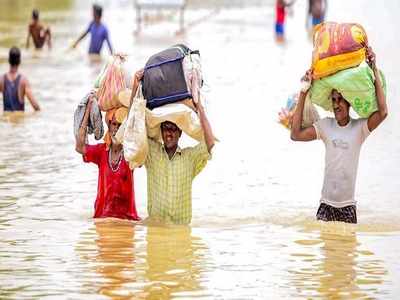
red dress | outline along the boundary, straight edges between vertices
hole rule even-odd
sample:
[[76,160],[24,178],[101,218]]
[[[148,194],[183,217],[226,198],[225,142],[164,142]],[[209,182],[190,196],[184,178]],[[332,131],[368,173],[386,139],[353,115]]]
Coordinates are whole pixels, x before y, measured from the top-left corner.
[[133,171],[130,170],[127,163],[123,157],[115,171],[110,167],[108,157],[109,153],[106,149],[106,144],[102,143],[103,144],[91,145],[86,145],[86,153],[83,157],[84,162],[91,162],[97,164],[99,168],[98,185],[97,197],[95,203],[95,209],[94,218],[114,217],[117,218],[135,220],[140,220],[137,214],[134,195],[133,176]]

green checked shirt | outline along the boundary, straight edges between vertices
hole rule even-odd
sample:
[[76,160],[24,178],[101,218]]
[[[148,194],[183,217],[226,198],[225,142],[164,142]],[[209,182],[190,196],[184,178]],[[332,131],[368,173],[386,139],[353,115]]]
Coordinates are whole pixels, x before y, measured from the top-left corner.
[[197,146],[183,149],[178,148],[171,160],[169,158],[162,144],[148,138],[149,146],[149,152],[145,164],[147,171],[147,183],[148,205],[147,205],[149,217],[154,217],[163,221],[170,222],[177,224],[187,224],[191,222],[192,214],[192,182],[195,177],[205,166],[211,157],[204,142],[199,143]]

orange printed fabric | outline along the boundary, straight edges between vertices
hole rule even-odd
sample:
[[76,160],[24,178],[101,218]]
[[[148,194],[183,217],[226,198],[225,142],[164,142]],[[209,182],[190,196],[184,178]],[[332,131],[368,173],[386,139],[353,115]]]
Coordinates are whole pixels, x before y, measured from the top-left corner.
[[106,68],[106,73],[104,79],[101,83],[99,89],[97,93],[98,99],[98,105],[102,111],[107,111],[116,108],[120,107],[121,105],[118,99],[118,93],[126,88],[125,79],[122,67],[123,59],[119,56],[114,56]]
[[316,26],[314,30],[313,41],[314,46],[312,58],[312,67],[314,79],[318,79],[335,73],[342,70],[357,66],[363,61],[365,60],[365,49],[368,44],[367,36],[365,31],[361,25],[353,23],[344,23],[326,22]]

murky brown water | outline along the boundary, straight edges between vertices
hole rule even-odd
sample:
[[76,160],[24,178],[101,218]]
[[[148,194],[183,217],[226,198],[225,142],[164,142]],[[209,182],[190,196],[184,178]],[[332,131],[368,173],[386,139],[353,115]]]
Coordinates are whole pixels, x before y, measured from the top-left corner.
[[[297,1],[293,18],[288,18],[288,43],[284,46],[275,45],[272,32],[273,16],[272,1],[234,1],[234,7],[226,7],[227,1],[193,1],[185,16],[189,27],[186,35],[177,38],[178,17],[170,13],[167,19],[145,28],[142,36],[134,37],[135,16],[131,1],[107,1],[103,19],[109,26],[114,47],[131,55],[133,69],[142,65],[150,54],[181,40],[201,50],[206,78],[209,116],[221,141],[216,147],[213,159],[202,174],[195,180],[193,191],[193,221],[191,227],[170,227],[144,226],[116,220],[95,221],[91,218],[96,191],[97,168],[84,164],[75,152],[72,131],[72,115],[76,104],[90,87],[103,62],[86,57],[87,40],[75,52],[67,49],[90,21],[90,2],[41,0],[37,1],[0,1],[0,72],[7,71],[6,57],[10,45],[24,46],[27,21],[34,4],[42,10],[42,19],[51,24],[54,35],[54,50],[49,52],[24,51],[22,70],[29,78],[43,111],[34,115],[29,108],[25,116],[2,116],[0,123],[0,299],[143,299],[194,298],[230,299],[328,298],[333,299],[364,298],[395,299],[400,292],[399,248],[400,243],[399,198],[400,159],[399,100],[400,61],[398,57],[400,18],[400,5],[397,0],[374,1],[360,0],[349,1],[341,0],[330,1],[328,16],[331,20],[361,22],[365,27],[388,81],[389,118],[367,141],[361,154],[357,188],[359,223],[356,227],[339,224],[320,224],[314,221],[323,175],[323,147],[321,143],[296,144],[289,141],[288,133],[276,123],[276,114],[288,95],[298,89],[297,80],[309,64],[311,47],[304,30],[305,1]],[[141,216],[146,218],[146,169],[135,170],[137,205]]]

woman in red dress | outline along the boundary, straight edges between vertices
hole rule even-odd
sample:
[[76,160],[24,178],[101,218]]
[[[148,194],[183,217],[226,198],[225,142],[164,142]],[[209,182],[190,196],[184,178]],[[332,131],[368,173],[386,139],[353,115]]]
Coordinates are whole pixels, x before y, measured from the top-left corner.
[[121,124],[117,120],[115,113],[115,109],[107,112],[106,117],[106,122],[109,130],[106,134],[104,143],[93,145],[88,145],[85,141],[91,103],[96,100],[91,98],[88,103],[82,123],[79,129],[79,133],[76,142],[76,151],[82,155],[84,162],[90,163],[95,163],[99,169],[97,197],[96,196],[94,218],[112,217],[116,218],[134,220],[141,220],[138,216],[135,203],[133,173],[128,164],[124,158],[122,144],[119,144],[114,137]]

